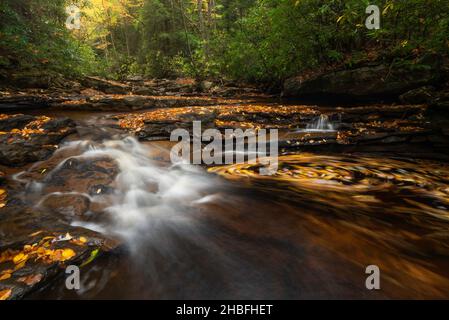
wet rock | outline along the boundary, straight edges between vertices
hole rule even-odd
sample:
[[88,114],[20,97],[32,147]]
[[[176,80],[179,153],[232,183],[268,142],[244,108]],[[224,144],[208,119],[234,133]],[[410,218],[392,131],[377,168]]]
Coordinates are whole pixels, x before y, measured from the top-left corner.
[[77,125],[76,124],[73,120],[67,117],[63,117],[61,118],[57,118],[51,119],[43,124],[41,127],[45,130],[47,130],[51,132],[56,132],[62,129],[67,128],[73,128]]
[[[0,164],[11,166],[22,166],[28,163],[39,161],[48,158],[56,149],[61,140],[75,131],[75,125],[73,121],[67,118],[60,118],[34,117],[19,115],[13,115],[11,116],[3,116],[2,118],[5,131],[1,132],[0,137]],[[10,129],[9,133],[6,129]]]
[[49,196],[42,202],[41,207],[48,209],[65,216],[74,217],[81,217],[89,211],[90,205],[90,200],[87,196],[83,195],[75,194],[54,194]]
[[143,128],[139,130],[135,133],[137,137],[141,140],[152,140],[156,138],[159,139],[168,139],[173,131],[177,129],[182,129],[191,130],[191,123],[187,123],[179,121],[172,121],[168,120],[166,121],[159,121],[147,122]]
[[227,100],[218,98],[200,97],[168,96],[150,96],[128,95],[106,95],[102,96],[95,96],[76,101],[65,101],[51,104],[54,109],[73,110],[100,111],[118,111],[137,110],[159,108],[169,108],[195,106],[208,106],[230,104],[238,104],[242,102],[242,100]]
[[51,87],[58,86],[63,86],[65,81],[63,76],[57,73],[36,71],[30,71],[26,72],[13,73],[9,77],[10,84],[17,88],[36,88],[47,89]]
[[20,94],[16,95],[0,97],[0,111],[20,110],[29,109],[46,108],[50,106],[52,99],[44,95],[32,94],[28,94],[24,95]]
[[83,228],[73,227],[51,212],[28,208],[10,207],[3,211],[0,217],[0,275],[4,277],[0,282],[0,291],[9,293],[7,300],[13,300],[25,298],[31,293],[47,285],[59,275],[64,274],[67,265],[80,265],[103,254],[116,249],[121,244],[113,239],[109,239],[98,233]]
[[157,91],[156,90],[151,88],[145,87],[140,86],[140,87],[133,88],[133,94],[137,95],[141,95],[148,96],[157,95]]
[[126,79],[126,81],[131,82],[143,82],[145,79],[141,76],[136,75],[134,76],[128,76]]
[[212,88],[214,84],[212,83],[214,82],[208,81],[203,81],[199,84],[199,88],[201,92],[209,92]]
[[49,157],[56,149],[55,147],[34,145],[20,143],[12,144],[8,144],[5,140],[0,138],[0,163],[8,166],[15,167],[19,167],[29,163],[35,162]]
[[441,79],[441,71],[438,63],[432,62],[426,64],[422,61],[417,63],[410,62],[409,65],[385,65],[385,64],[366,66],[354,69],[337,71],[318,76],[312,79],[304,80],[299,77],[289,79],[285,82],[283,94],[286,97],[306,98],[315,99],[325,97],[334,97],[344,99],[369,100],[396,99],[402,94],[408,91],[424,86],[435,84]]
[[0,118],[0,131],[10,131],[14,129],[23,129],[27,124],[36,119],[36,117],[28,115],[19,114],[17,115],[13,115],[9,117]]
[[425,86],[407,92],[403,94],[399,97],[400,101],[405,104],[423,104],[427,103],[432,100],[436,93],[436,89],[432,86]]
[[96,158],[68,158],[63,164],[44,179],[43,181],[46,185],[43,191],[47,194],[54,192],[73,192],[92,195],[105,194],[111,193],[113,189],[113,185],[116,177],[119,172],[118,164],[113,159],[106,157],[100,157]]
[[81,80],[81,84],[89,88],[93,88],[108,94],[126,94],[131,92],[131,87],[119,82],[103,79],[96,77],[86,77]]

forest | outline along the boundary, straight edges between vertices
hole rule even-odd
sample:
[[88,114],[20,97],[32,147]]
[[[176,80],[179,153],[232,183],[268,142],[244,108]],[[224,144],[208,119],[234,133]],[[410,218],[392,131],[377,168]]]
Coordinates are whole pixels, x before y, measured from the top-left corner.
[[[358,0],[262,0],[194,0],[120,0],[106,1],[98,0],[73,2],[80,10],[80,29],[68,30],[65,26],[67,0],[48,1],[4,0],[0,8],[1,25],[0,64],[1,69],[45,69],[71,76],[94,74],[116,79],[120,79],[130,75],[140,75],[156,78],[192,77],[199,78],[221,78],[268,84],[277,87],[286,79],[295,75],[352,66],[368,61],[407,61],[434,52],[448,53],[447,34],[449,26],[449,8],[445,0],[378,1]],[[368,30],[365,26],[365,8],[371,4],[380,5],[382,26],[379,30]]]
[[[449,299],[449,16],[448,0],[0,0],[0,300],[270,300],[254,309],[259,314],[278,310],[275,300],[353,300]],[[178,303],[178,315],[213,315],[215,306]],[[251,305],[240,304],[240,312],[251,312]],[[237,310],[231,305],[223,305],[224,313]]]

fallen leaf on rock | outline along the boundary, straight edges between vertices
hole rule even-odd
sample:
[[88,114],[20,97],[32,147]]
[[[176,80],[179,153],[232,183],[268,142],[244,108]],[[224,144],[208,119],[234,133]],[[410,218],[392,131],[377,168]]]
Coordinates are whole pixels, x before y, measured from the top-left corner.
[[[45,237],[39,242],[32,245],[28,244],[24,246],[22,251],[14,251],[9,249],[5,251],[0,254],[0,263],[12,261],[15,265],[14,271],[24,268],[28,260],[32,259],[36,262],[40,260],[44,263],[49,264],[57,262],[62,262],[70,259],[76,255],[76,252],[73,250],[68,248],[64,249],[51,249],[51,240],[49,239],[54,239],[56,237]],[[63,238],[72,239],[72,238],[68,233]]]
[[11,278],[11,273],[6,273],[1,275],[0,276],[0,281],[6,280],[10,278]]
[[67,232],[65,236],[61,235],[52,240],[52,242],[58,242],[69,241],[73,239],[73,237],[68,233]]
[[38,235],[42,233],[44,231],[41,230],[36,232],[35,232],[29,235],[31,237],[37,236]]
[[12,290],[10,289],[7,289],[0,291],[0,300],[6,300],[11,296],[12,292]]
[[9,249],[0,254],[0,263],[3,263],[12,260],[12,258],[18,253],[15,251],[13,251]]
[[99,249],[96,249],[92,251],[90,256],[85,262],[81,264],[81,267],[83,267],[87,265],[93,261],[97,256],[99,252]]
[[71,249],[66,249],[62,251],[62,259],[61,261],[69,260],[70,259],[76,255],[76,253]]
[[24,261],[20,263],[15,266],[14,271],[16,271],[23,268],[24,266],[25,268],[26,261]]
[[42,279],[43,278],[42,274],[37,274],[35,275],[31,275],[24,277],[19,278],[17,281],[27,284],[29,286],[36,285],[34,284],[39,283]]
[[0,189],[0,208],[2,208],[6,206],[6,202],[7,192],[5,189]]
[[14,256],[13,260],[14,264],[18,265],[19,264],[27,261],[28,259],[28,255],[23,253],[20,253],[15,256]]

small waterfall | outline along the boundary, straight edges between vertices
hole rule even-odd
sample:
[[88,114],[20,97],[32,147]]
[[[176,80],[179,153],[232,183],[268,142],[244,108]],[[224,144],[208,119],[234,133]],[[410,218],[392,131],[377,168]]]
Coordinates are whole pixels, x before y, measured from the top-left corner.
[[[160,237],[166,230],[179,231],[188,226],[193,227],[194,221],[191,216],[197,206],[211,200],[213,187],[218,184],[200,168],[181,163],[160,165],[151,158],[152,149],[142,144],[133,138],[129,137],[122,140],[109,140],[98,143],[90,141],[83,141],[71,142],[61,149],[59,153],[72,150],[76,154],[63,159],[54,169],[48,172],[48,179],[60,179],[60,172],[68,162],[77,160],[88,164],[90,160],[101,159],[111,159],[117,164],[118,173],[113,184],[113,191],[108,194],[101,193],[94,195],[80,193],[96,204],[109,203],[104,211],[109,218],[102,222],[73,221],[71,225],[84,227],[102,233],[120,235],[133,250],[150,238],[156,242],[160,241]],[[72,191],[53,192],[49,195],[42,191],[47,183],[23,179],[19,173],[16,178],[23,182],[27,182],[29,187],[27,197],[31,198],[31,192],[40,197],[37,207],[49,196],[74,195]],[[39,188],[32,187],[39,184]]]
[[321,114],[319,118],[312,123],[308,123],[306,130],[309,131],[320,131],[324,132],[329,131],[335,131],[334,125],[330,122],[329,117],[328,115],[322,114]]

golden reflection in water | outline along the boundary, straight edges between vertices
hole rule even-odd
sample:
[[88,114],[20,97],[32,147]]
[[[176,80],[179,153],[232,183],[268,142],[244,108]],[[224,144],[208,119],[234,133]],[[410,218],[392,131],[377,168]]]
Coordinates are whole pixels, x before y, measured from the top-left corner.
[[279,156],[279,168],[275,175],[269,176],[258,175],[260,165],[240,164],[210,168],[209,171],[220,175],[228,179],[246,183],[276,198],[280,205],[288,204],[313,236],[312,240],[318,248],[323,247],[331,250],[351,263],[363,268],[370,264],[379,265],[383,273],[384,287],[389,297],[400,298],[449,298],[449,165],[430,161],[405,161],[393,159],[355,156],[331,156],[302,154]]
[[[247,177],[257,180],[275,181],[287,185],[289,190],[300,192],[306,192],[320,200],[330,203],[334,206],[347,207],[370,207],[390,201],[399,202],[396,210],[404,206],[417,212],[422,211],[436,218],[449,221],[449,165],[428,161],[403,161],[391,159],[363,157],[342,157],[302,154],[300,155],[289,155],[279,157],[279,169],[273,176],[263,176],[258,174],[259,165],[249,164],[239,164],[228,166],[210,168],[209,172],[214,172],[231,179]],[[332,203],[330,197],[334,198]]]

